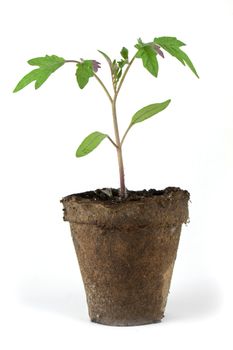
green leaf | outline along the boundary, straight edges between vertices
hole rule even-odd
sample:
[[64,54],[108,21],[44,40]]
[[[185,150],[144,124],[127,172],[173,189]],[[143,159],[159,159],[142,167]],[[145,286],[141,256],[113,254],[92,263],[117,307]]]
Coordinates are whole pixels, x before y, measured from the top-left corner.
[[66,62],[65,61],[63,58],[62,58],[55,55],[51,55],[51,56],[46,55],[45,57],[40,57],[32,59],[28,61],[29,64],[34,66],[38,66],[42,68],[46,68],[53,72]]
[[175,37],[160,37],[154,39],[154,43],[156,43],[173,56],[177,58],[183,65],[187,65],[195,75],[199,78],[198,74],[193,64],[188,56],[185,52],[180,49],[181,46],[185,46],[186,45]]
[[65,63],[65,60],[62,58],[54,55],[50,56],[46,55],[47,56],[43,57],[34,58],[28,61],[29,64],[35,66],[39,66],[39,68],[35,69],[23,77],[19,82],[15,88],[13,92],[16,92],[22,89],[29,84],[34,81],[35,81],[35,87],[36,89],[40,87],[48,78],[48,77]]
[[116,77],[117,81],[118,82],[122,75],[122,68],[120,68],[117,73]]
[[139,49],[143,46],[145,46],[145,44],[143,43],[141,38],[140,37],[137,41],[137,44],[134,46]]
[[85,60],[80,63],[77,64],[76,76],[79,87],[82,89],[86,86],[89,80],[89,78],[94,76],[93,64],[92,60]]
[[178,47],[185,46],[187,45],[183,42],[179,40],[175,37],[165,37],[165,36],[163,37],[155,38],[154,41],[155,43],[160,45],[161,44],[162,44],[168,47]]
[[182,58],[185,63],[191,70],[196,76],[198,79],[199,77],[199,76],[192,62],[186,53],[180,50],[182,53]]
[[14,92],[16,92],[22,89],[29,84],[34,81],[37,80],[37,79],[39,75],[39,69],[36,69],[32,71],[23,77],[19,82],[13,91]]
[[135,46],[138,48],[137,56],[135,57],[142,59],[143,65],[153,76],[157,77],[159,66],[158,68],[157,54],[150,44],[139,44]]
[[123,47],[120,53],[121,55],[124,59],[124,60],[128,60],[128,49],[124,47]]
[[143,108],[136,112],[132,118],[131,123],[131,125],[141,122],[151,117],[165,109],[169,104],[171,100],[170,99],[161,103],[157,103],[149,105]]
[[122,60],[117,62],[120,69],[122,69],[127,63],[127,61],[126,60]]
[[96,131],[87,136],[83,141],[78,148],[76,152],[76,157],[81,157],[86,155],[93,151],[102,141],[104,139],[109,135],[104,134],[100,132]]

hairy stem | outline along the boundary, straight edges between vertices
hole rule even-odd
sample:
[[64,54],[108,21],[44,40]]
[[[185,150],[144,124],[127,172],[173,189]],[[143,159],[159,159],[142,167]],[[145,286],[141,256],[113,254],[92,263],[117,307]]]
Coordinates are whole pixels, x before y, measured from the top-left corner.
[[[117,117],[116,106],[116,101],[120,90],[127,74],[133,62],[136,57],[136,54],[131,60],[128,65],[120,81],[119,85],[117,89],[114,89],[114,97],[112,103],[112,109],[113,121],[115,136],[115,140],[117,147],[117,152],[118,162],[120,181],[120,197],[124,199],[127,195],[125,183],[124,165],[123,161],[122,148],[122,143],[120,139],[119,132]],[[129,127],[128,129],[123,137],[122,141],[123,141],[126,135],[129,130]]]
[[115,142],[117,146],[117,152],[118,162],[120,181],[120,197],[123,198],[126,196],[125,178],[124,175],[124,167],[123,160],[122,151],[119,133],[118,123],[117,119],[116,104],[116,93],[113,99],[112,106],[113,123],[115,136]]

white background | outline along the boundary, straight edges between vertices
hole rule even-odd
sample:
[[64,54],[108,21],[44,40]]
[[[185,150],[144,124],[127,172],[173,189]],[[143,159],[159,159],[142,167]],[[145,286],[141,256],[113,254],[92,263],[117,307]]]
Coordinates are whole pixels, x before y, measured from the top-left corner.
[[[1,217],[0,267],[1,279],[0,293],[1,349],[95,349],[205,349],[232,349],[231,331],[232,327],[232,186],[233,164],[232,156],[233,140],[232,104],[233,60],[232,38],[233,2],[229,0],[125,1],[90,1],[9,0],[1,3],[0,12],[1,51],[0,86]],[[197,79],[190,70],[168,55],[160,64],[159,78],[155,79],[137,61],[130,71],[118,101],[119,119],[121,134],[126,128],[133,113],[145,105],[171,98],[172,102],[167,110],[132,129],[125,143],[124,154],[127,187],[131,189],[154,188],[161,189],[167,186],[179,186],[191,192],[190,216],[191,222],[183,231],[165,318],[161,324],[124,328],[102,326],[89,322],[83,288],[68,226],[62,219],[61,197],[71,193],[104,187],[118,187],[118,174],[115,151],[106,139],[90,156],[77,160],[74,155],[77,146],[88,133],[97,130],[112,134],[112,122],[108,100],[94,79],[83,91],[79,90],[74,75],[75,68],[72,64],[62,67],[36,92],[32,85],[14,95],[12,91],[18,81],[30,68],[25,61],[31,58],[53,53],[68,59],[99,59],[103,64],[100,74],[109,87],[108,72],[103,60],[96,50],[100,49],[116,57],[122,46],[127,46],[132,54],[138,36],[147,41],[162,35],[175,36],[187,43],[186,51],[193,61],[201,78]]]

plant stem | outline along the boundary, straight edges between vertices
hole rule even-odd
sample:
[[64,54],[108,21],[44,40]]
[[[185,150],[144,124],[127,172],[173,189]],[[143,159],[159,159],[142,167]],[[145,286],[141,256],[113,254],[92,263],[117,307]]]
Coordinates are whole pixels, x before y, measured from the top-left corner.
[[[122,142],[120,139],[116,107],[116,101],[120,90],[127,74],[133,62],[136,57],[136,54],[131,60],[128,65],[120,81],[118,88],[114,85],[113,76],[112,77],[113,86],[114,90],[114,97],[112,98],[109,92],[104,84],[100,78],[94,73],[94,76],[97,80],[104,90],[110,101],[112,106],[112,110],[113,122],[115,137],[115,143],[108,135],[108,138],[112,144],[116,147],[117,152],[118,162],[120,181],[120,196],[121,198],[125,198],[127,194],[126,191],[125,181],[124,168],[122,150],[122,145],[125,138],[131,126],[132,125],[129,126],[124,135],[122,139]],[[81,62],[74,60],[67,60],[64,62],[68,63],[71,62],[76,64],[81,63]]]
[[82,63],[80,61],[74,60],[65,60],[65,63],[77,63],[75,64]]
[[136,57],[136,54],[135,54],[129,63],[120,81],[118,88],[116,92],[116,96],[118,96],[120,90],[122,85],[129,70]]
[[[119,92],[127,74],[133,62],[136,57],[136,54],[131,60],[128,65],[120,81],[119,85],[117,89],[114,88],[114,95],[112,102],[112,109],[113,121],[115,136],[115,142],[117,146],[117,152],[118,162],[120,181],[120,196],[121,198],[125,198],[127,194],[126,190],[125,181],[124,167],[122,151],[122,143],[120,139],[119,132],[117,117],[116,106],[116,102]],[[122,141],[123,141],[128,131],[127,131],[123,137]],[[114,83],[113,86],[114,87]]]
[[116,104],[116,99],[117,95],[115,94],[113,99],[112,106],[113,123],[114,127],[115,138],[115,142],[117,146],[117,152],[118,162],[120,181],[120,197],[123,198],[126,196],[126,191],[124,173],[124,167],[123,160],[122,151],[119,133],[118,123],[117,119]]

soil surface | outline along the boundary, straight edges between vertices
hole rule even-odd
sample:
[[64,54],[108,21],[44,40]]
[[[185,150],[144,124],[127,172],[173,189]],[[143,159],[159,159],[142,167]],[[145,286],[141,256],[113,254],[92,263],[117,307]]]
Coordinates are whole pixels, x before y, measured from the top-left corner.
[[124,199],[119,196],[119,189],[111,188],[96,189],[95,191],[88,191],[76,194],[71,195],[66,197],[67,199],[70,197],[75,197],[78,199],[87,199],[95,201],[99,201],[111,203],[127,202],[132,201],[139,201],[145,198],[148,198],[156,196],[166,196],[170,193],[178,192],[183,191],[188,197],[189,195],[188,191],[184,191],[179,188],[175,187],[169,187],[163,190],[150,189],[148,190],[145,189],[136,191],[131,190],[127,190],[127,195]]

